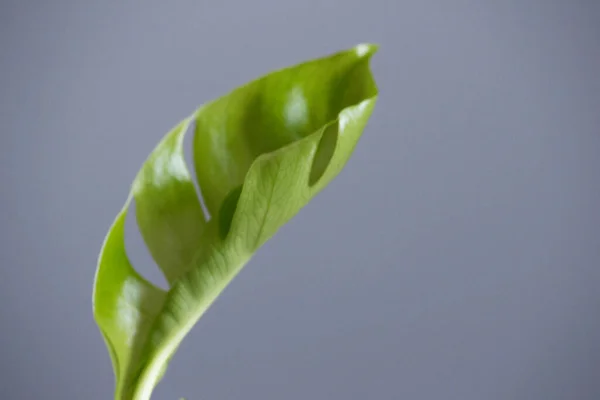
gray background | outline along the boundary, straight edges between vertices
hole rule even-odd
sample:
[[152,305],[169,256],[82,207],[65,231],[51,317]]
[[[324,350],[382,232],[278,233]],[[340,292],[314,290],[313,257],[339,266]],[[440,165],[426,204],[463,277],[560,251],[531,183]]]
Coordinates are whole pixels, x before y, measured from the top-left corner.
[[[375,113],[346,171],[263,248],[188,336],[154,395],[155,399],[309,399],[474,399],[600,399],[600,176],[600,1],[471,1],[376,0],[63,1],[3,0],[0,4],[0,264],[0,399],[111,399],[114,384],[108,355],[92,317],[91,295],[96,259],[105,232],[127,196],[128,186],[146,156],[168,129],[202,103],[273,69],[370,41],[383,45],[372,64],[382,94]],[[157,273],[132,226],[127,235],[133,260],[155,281]]]

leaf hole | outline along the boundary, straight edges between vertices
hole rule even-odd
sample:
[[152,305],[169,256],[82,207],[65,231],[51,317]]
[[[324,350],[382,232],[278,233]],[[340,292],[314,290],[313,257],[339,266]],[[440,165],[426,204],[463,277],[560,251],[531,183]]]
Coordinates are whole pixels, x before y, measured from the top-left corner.
[[193,184],[196,190],[196,193],[206,221],[207,223],[211,218],[210,213],[205,203],[196,173],[196,170],[194,165],[193,144],[196,125],[196,121],[195,119],[190,122],[184,136],[184,140],[183,144],[184,152],[184,157],[187,168],[191,175]]
[[126,217],[125,226],[125,248],[130,262],[134,269],[144,278],[151,283],[160,288],[166,290],[170,287],[162,272],[151,255],[144,241],[136,221],[136,215],[135,202],[132,198]]
[[332,123],[326,127],[319,142],[313,161],[309,177],[309,186],[313,186],[318,182],[325,172],[334,154],[338,138],[338,123]]

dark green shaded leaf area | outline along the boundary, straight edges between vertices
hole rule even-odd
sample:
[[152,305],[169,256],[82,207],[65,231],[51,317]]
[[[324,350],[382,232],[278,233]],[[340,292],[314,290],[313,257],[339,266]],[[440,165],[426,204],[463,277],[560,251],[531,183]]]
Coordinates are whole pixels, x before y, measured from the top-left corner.
[[[377,49],[374,45],[362,44],[353,48],[276,71],[236,89],[224,96],[201,106],[198,110],[175,126],[162,140],[143,164],[133,183],[126,203],[116,218],[107,235],[99,257],[93,296],[94,315],[109,350],[116,378],[115,400],[147,400],[184,337],[221,292],[251,258],[253,254],[339,173],[350,157],[373,110],[377,97],[377,89],[369,67],[370,59]],[[168,291],[158,288],[139,274],[128,259],[124,239],[125,222],[131,201],[135,201],[136,221],[147,248],[162,271],[169,285]],[[183,146],[185,134],[193,134],[193,160],[196,182],[186,165]],[[206,214],[199,200],[198,189],[204,202]]]

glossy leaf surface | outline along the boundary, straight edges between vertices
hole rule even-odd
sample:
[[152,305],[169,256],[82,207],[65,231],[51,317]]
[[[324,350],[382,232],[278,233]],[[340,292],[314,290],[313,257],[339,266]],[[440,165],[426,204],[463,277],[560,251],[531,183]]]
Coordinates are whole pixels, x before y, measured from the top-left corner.
[[[109,230],[99,257],[93,296],[94,315],[110,353],[116,378],[115,400],[146,400],[162,376],[168,362],[185,336],[205,311],[263,243],[271,237],[339,173],[348,160],[371,114],[377,98],[377,89],[369,67],[370,58],[377,46],[364,44],[345,51],[276,71],[236,89],[224,96],[205,104],[169,132],[145,162],[133,183],[126,203]],[[136,206],[136,219],[145,244],[169,283],[168,291],[158,288],[142,277],[129,262],[124,241],[125,218],[134,199]],[[197,183],[186,166],[183,147],[184,136],[188,130],[193,132],[193,156]],[[210,217],[205,216],[196,189],[197,184]]]

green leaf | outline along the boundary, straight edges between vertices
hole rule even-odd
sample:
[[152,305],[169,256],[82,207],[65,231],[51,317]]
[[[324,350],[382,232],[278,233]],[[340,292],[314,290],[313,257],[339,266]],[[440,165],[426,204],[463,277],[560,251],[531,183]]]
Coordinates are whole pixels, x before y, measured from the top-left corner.
[[[169,361],[187,333],[254,253],[339,173],[348,160],[371,114],[377,98],[377,89],[368,64],[377,46],[364,44],[342,52],[279,70],[238,88],[225,96],[205,104],[166,135],[145,162],[133,183],[127,201],[108,232],[99,257],[93,296],[94,315],[109,350],[116,379],[115,400],[147,400],[163,374]],[[169,283],[168,292],[156,287],[141,276],[130,264],[124,242],[125,221],[131,201],[135,201],[136,219],[145,244]],[[183,151],[184,134],[193,127],[193,154],[197,183],[187,169]],[[196,189],[197,184],[210,217],[205,216]]]

